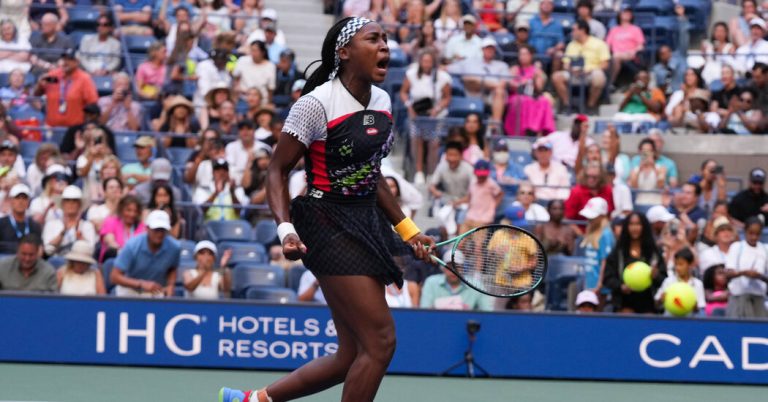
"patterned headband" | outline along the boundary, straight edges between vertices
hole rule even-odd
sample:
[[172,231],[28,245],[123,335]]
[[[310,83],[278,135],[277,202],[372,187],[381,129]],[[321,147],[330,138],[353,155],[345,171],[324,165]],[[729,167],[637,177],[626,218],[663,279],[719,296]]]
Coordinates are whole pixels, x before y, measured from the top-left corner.
[[352,17],[345,25],[340,32],[336,41],[333,71],[329,74],[329,80],[334,79],[338,73],[340,65],[340,59],[338,53],[338,51],[349,43],[353,36],[367,24],[374,21],[364,18],[356,17]]

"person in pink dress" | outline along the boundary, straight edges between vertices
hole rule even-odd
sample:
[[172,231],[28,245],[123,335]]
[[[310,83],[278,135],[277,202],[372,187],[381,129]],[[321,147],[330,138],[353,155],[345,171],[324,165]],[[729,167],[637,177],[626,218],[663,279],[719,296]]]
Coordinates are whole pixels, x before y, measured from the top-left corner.
[[555,130],[554,116],[550,100],[542,95],[546,80],[546,76],[538,63],[534,63],[533,55],[534,50],[531,46],[525,45],[518,48],[518,63],[510,68],[511,79],[508,84],[510,94],[508,98],[504,128],[508,136],[522,136],[526,135],[537,136],[545,135]]
[[148,59],[138,66],[135,76],[136,83],[139,89],[140,96],[145,99],[157,99],[164,82],[166,75],[166,48],[163,42],[158,41],[152,44],[148,50]]
[[142,204],[139,198],[133,195],[126,195],[119,201],[116,214],[108,217],[104,221],[100,232],[101,240],[101,247],[99,253],[99,262],[115,257],[128,240],[146,231],[145,223],[141,221],[142,213]]
[[622,70],[628,70],[627,75],[634,78],[638,71],[642,69],[642,63],[638,56],[640,52],[644,49],[645,41],[644,35],[641,28],[634,24],[634,14],[631,9],[625,8],[617,15],[617,25],[610,29],[606,38],[606,42],[609,46],[612,54],[611,83],[615,82]]

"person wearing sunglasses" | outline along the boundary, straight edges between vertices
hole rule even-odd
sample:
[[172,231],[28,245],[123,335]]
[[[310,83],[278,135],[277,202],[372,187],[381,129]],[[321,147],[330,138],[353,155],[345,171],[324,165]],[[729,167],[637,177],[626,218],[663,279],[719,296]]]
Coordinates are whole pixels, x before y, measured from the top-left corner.
[[97,32],[93,34],[88,34],[83,37],[79,47],[78,57],[84,69],[89,73],[96,76],[105,76],[119,69],[121,62],[121,42],[114,37],[114,22],[110,14],[102,14],[97,19]]
[[747,135],[759,132],[760,124],[763,117],[762,111],[754,108],[754,95],[752,91],[744,88],[738,96],[732,97],[729,103],[727,111],[720,123],[719,130],[721,133],[742,135]]

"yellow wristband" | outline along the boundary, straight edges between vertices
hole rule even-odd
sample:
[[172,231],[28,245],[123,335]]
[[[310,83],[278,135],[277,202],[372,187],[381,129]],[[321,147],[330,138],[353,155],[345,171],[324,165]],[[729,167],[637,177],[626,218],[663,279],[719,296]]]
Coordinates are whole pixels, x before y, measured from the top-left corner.
[[400,236],[404,241],[408,241],[420,232],[420,230],[412,220],[408,217],[404,219],[394,227],[395,230]]

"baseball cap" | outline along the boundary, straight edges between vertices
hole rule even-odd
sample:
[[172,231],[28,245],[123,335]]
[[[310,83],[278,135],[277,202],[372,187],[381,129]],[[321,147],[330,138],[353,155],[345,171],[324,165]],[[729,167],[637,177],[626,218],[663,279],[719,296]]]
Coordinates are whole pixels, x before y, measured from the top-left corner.
[[608,206],[607,201],[600,197],[594,197],[589,199],[585,206],[581,209],[582,210],[578,213],[588,219],[594,219],[599,216],[608,214]]
[[577,294],[575,303],[577,307],[583,304],[588,303],[598,307],[599,303],[597,296],[593,291],[589,290],[584,290]]
[[76,59],[76,50],[73,48],[65,48],[62,52],[60,58]]
[[713,228],[715,233],[716,233],[721,230],[727,229],[729,230],[733,230],[733,228],[728,218],[724,216],[720,216],[714,220],[713,223]]
[[660,205],[655,205],[649,209],[646,213],[646,217],[650,223],[664,222],[665,223],[669,222],[675,218],[674,214],[670,213],[664,206]]
[[493,47],[496,48],[497,44],[495,40],[491,37],[487,36],[488,37],[483,38],[481,42],[481,48],[489,47]]
[[443,262],[448,263],[452,261],[452,259],[455,264],[463,264],[465,263],[465,259],[463,254],[460,250],[456,250],[453,254],[453,260],[452,257],[452,250],[448,249],[443,255],[443,259],[442,257]]
[[765,170],[761,168],[755,168],[750,171],[750,181],[756,183],[763,183],[765,182],[766,174]]
[[267,9],[262,10],[261,17],[263,19],[269,19],[275,21],[277,20],[277,13],[275,9],[269,8],[265,8]]
[[517,226],[524,226],[529,225],[525,217],[525,209],[521,205],[515,204],[510,204],[505,208],[504,213],[505,218],[511,221],[511,224]]
[[167,181],[171,179],[172,172],[172,168],[171,164],[168,159],[162,158],[158,158],[154,160],[150,163],[151,179],[154,180],[162,180]]
[[155,145],[155,141],[153,137],[149,136],[140,136],[136,141],[134,144],[134,147],[154,147]]
[[18,147],[17,146],[13,141],[9,140],[6,139],[0,143],[0,150],[4,150],[9,149],[14,151],[18,151]]
[[265,24],[264,29],[266,31],[278,32],[277,31],[277,26],[275,22],[273,21],[270,22]]
[[753,18],[749,21],[749,23],[750,27],[754,26],[758,26],[764,31],[767,29],[765,20],[762,19],[762,18],[757,17]]
[[509,149],[507,141],[504,139],[498,139],[494,144],[493,150],[496,151],[506,151]]
[[530,31],[530,24],[528,20],[521,20],[523,21],[518,21],[515,25],[515,30],[525,29],[526,30]]
[[68,185],[63,191],[61,197],[62,200],[82,200],[83,196],[83,192],[78,186],[72,185]]
[[219,158],[212,162],[212,168],[213,170],[220,169],[228,169],[229,167],[228,162],[223,158]]
[[292,92],[304,90],[303,89],[306,83],[306,80],[302,79],[299,79],[294,82],[291,89]]
[[532,147],[534,150],[538,149],[543,148],[551,150],[553,147],[552,143],[544,137],[540,138],[534,142]]
[[154,210],[147,216],[146,223],[147,227],[152,230],[159,229],[170,230],[171,227],[169,215],[165,211],[159,210]]
[[195,255],[200,251],[205,249],[211,251],[215,256],[217,253],[217,249],[216,245],[212,242],[208,240],[202,240],[204,241],[199,241],[195,246],[194,250],[193,255]]
[[476,19],[473,15],[469,14],[465,14],[461,19],[462,23],[467,23],[476,24]]
[[588,116],[583,114],[578,114],[573,121],[581,123],[586,122],[589,120]]
[[31,194],[31,191],[29,187],[25,184],[21,183],[17,183],[10,189],[9,194],[10,198],[14,198],[18,196],[23,194],[28,196],[28,198]]
[[479,176],[487,176],[490,174],[490,170],[491,166],[489,162],[481,159],[476,162],[474,168],[474,173]]

